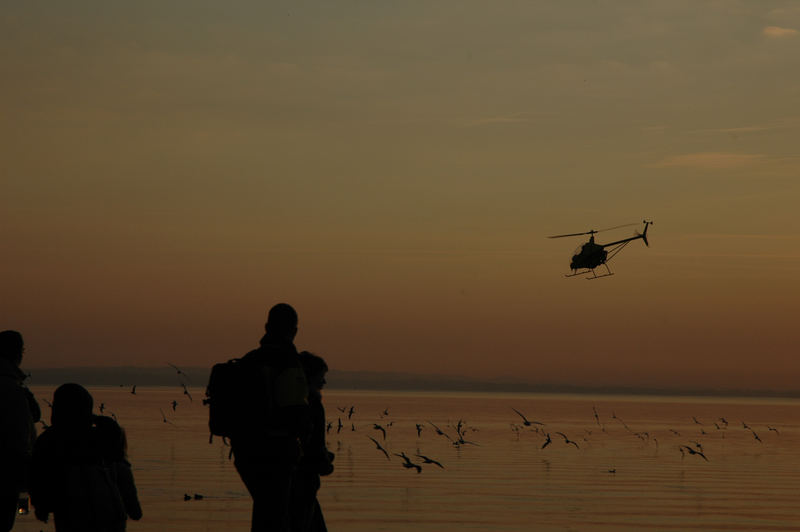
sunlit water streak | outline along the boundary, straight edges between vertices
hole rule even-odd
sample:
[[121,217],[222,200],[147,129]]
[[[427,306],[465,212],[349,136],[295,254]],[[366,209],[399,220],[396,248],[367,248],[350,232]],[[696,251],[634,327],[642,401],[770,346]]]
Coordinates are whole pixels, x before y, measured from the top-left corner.
[[[797,494],[800,487],[800,400],[508,394],[331,391],[324,393],[327,413],[334,426],[328,437],[329,448],[337,454],[334,475],[324,478],[319,497],[331,531],[437,531],[459,529],[481,531],[564,530],[616,531],[621,530],[800,530],[800,507]],[[206,408],[199,403],[203,391],[194,387],[192,404],[180,389],[139,387],[135,396],[127,388],[91,387],[97,405],[105,402],[106,414],[113,412],[127,431],[133,465],[145,517],[128,525],[130,531],[249,531],[250,500],[228,457],[228,448],[217,438],[209,445]],[[380,440],[391,453],[404,452],[419,464],[418,453],[440,461],[445,469],[423,464],[422,473],[401,467],[401,459],[393,455],[388,461],[367,436]],[[477,444],[457,447],[434,432],[431,421],[455,439],[459,419],[468,427],[464,438]],[[524,426],[512,407],[545,424],[539,432],[549,432],[553,442],[542,450],[545,436]],[[36,522],[32,514],[20,517],[15,531],[52,531],[52,526]],[[679,447],[693,441],[701,443],[708,460],[679,453]],[[52,388],[33,387],[38,399],[52,399]],[[356,406],[352,420],[336,408]],[[581,448],[566,444],[555,432],[563,432]],[[388,426],[385,442],[373,423]],[[184,501],[184,494],[203,494],[204,499]],[[344,428],[337,434],[337,419],[342,418]],[[415,423],[425,424],[418,438]],[[593,416],[593,406],[598,410],[600,426]],[[743,422],[760,436],[760,444]],[[179,404],[175,412],[170,404],[174,398]],[[161,409],[171,423],[162,422]],[[719,418],[729,421],[726,429]]]

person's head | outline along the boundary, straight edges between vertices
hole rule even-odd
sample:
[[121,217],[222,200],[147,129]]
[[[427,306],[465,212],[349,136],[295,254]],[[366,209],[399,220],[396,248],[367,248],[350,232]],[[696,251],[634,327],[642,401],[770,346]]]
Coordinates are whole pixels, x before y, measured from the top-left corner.
[[9,361],[18,366],[21,364],[23,352],[24,352],[24,342],[22,336],[18,331],[12,330],[7,330],[0,332],[0,357]]
[[310,391],[320,392],[326,383],[325,377],[328,370],[327,364],[324,359],[308,351],[304,351],[299,354],[299,360],[305,374]]
[[112,418],[105,416],[94,416],[93,419],[96,430],[98,449],[98,454],[104,458],[113,461],[120,461],[127,458],[127,440],[124,429]]
[[60,386],[54,393],[52,406],[51,423],[54,427],[59,426],[77,428],[87,428],[91,426],[93,421],[92,411],[93,407],[93,399],[91,395],[83,386],[73,383],[68,383]]
[[275,305],[270,309],[265,327],[266,335],[272,338],[284,341],[292,342],[297,332],[298,322],[298,315],[294,308],[288,304],[284,303],[280,303]]

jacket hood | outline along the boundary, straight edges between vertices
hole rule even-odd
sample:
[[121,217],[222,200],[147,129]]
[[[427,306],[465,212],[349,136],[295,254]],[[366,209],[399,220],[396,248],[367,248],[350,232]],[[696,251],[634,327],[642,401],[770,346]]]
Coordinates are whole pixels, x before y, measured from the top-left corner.
[[9,378],[14,380],[21,384],[25,380],[26,376],[24,372],[12,362],[4,358],[0,358],[0,377]]

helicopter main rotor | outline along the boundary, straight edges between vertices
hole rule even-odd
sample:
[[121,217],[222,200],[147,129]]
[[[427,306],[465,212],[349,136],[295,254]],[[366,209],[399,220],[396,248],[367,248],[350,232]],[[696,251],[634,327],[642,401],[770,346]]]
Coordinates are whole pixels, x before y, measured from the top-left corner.
[[630,223],[603,229],[599,230],[591,230],[583,232],[577,233],[559,235],[549,236],[550,239],[569,237],[575,236],[588,235],[592,235],[598,233],[630,226],[641,225],[637,223]]

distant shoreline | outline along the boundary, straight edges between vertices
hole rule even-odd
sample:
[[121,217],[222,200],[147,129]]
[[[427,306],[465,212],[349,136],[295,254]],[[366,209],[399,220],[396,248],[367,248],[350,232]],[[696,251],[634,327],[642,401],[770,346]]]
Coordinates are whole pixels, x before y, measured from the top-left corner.
[[[454,376],[424,375],[400,373],[331,370],[328,375],[328,388],[332,390],[351,391],[466,392],[491,393],[531,393],[552,394],[672,396],[707,397],[724,397],[800,398],[800,390],[708,389],[658,387],[600,386],[595,387],[548,383],[533,383],[504,380],[480,380]],[[31,375],[29,384],[39,386],[57,385],[67,382],[77,382],[87,386],[179,386],[182,379],[172,367],[110,367],[100,368],[84,367],[23,369]],[[205,388],[211,368],[199,367],[186,367],[181,370],[188,375],[187,386]]]

